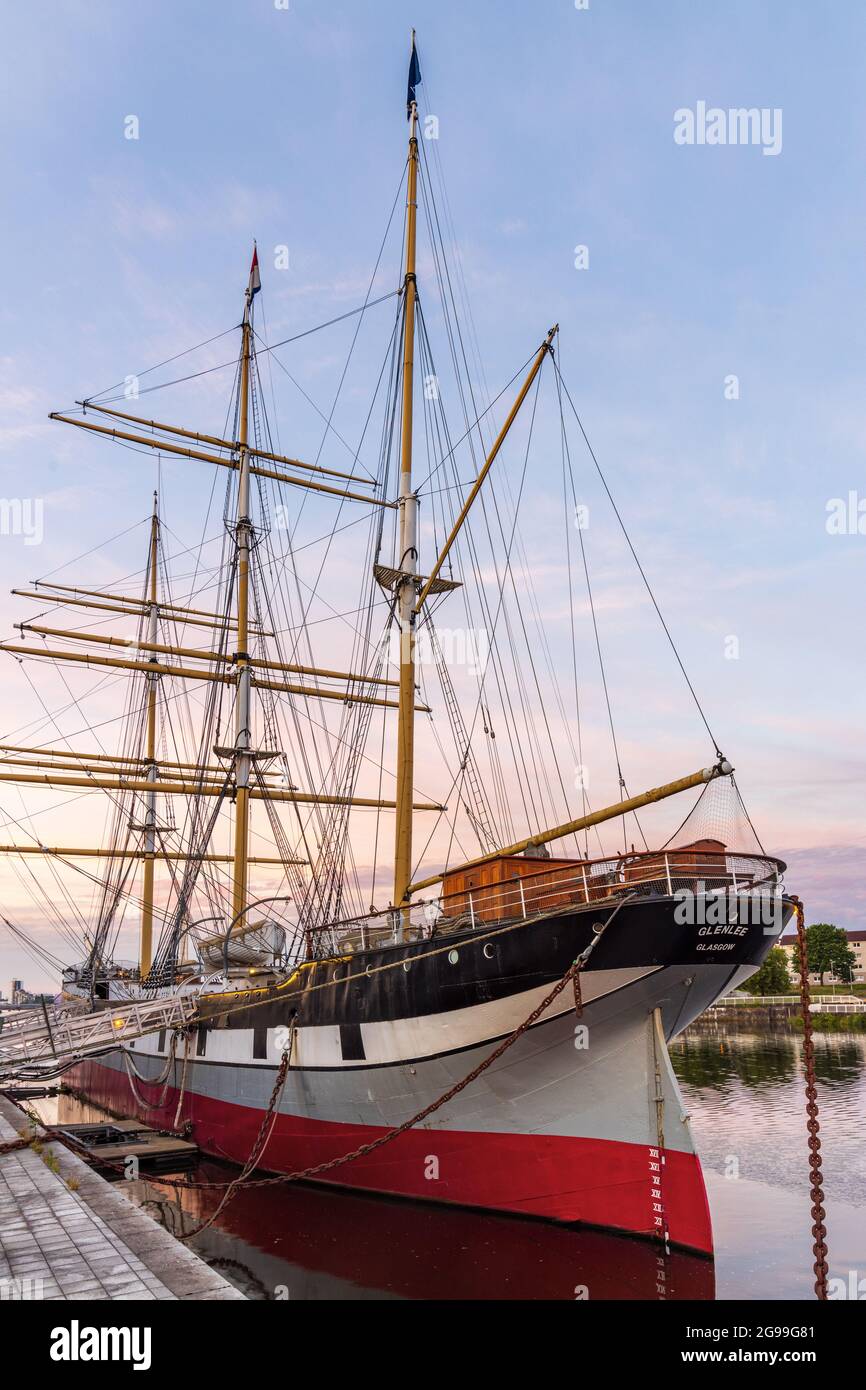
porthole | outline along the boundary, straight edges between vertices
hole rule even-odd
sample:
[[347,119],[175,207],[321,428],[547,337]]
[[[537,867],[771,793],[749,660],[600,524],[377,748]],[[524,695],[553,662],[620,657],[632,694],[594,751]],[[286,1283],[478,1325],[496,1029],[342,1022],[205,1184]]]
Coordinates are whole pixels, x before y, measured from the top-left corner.
[[488,959],[492,959],[494,955],[494,947],[492,943],[488,942],[483,946],[483,955]]
[[339,970],[335,969],[332,975],[332,981],[337,983],[340,979]]
[[403,968],[404,972],[408,973],[411,968],[411,961],[403,961]]
[[453,965],[457,964],[459,959],[459,952],[452,949],[449,953],[448,958],[449,962]]

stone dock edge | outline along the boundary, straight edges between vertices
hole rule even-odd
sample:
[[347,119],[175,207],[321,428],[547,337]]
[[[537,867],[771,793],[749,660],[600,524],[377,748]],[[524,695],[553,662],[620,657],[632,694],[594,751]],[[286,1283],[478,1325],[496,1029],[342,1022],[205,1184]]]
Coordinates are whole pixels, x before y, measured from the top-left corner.
[[[0,1092],[0,1144],[16,1139],[25,1128],[44,1146],[41,1154],[28,1146],[0,1155],[0,1299],[37,1299],[78,1301],[125,1300],[247,1300],[242,1293],[123,1195],[115,1184],[110,1183],[58,1141],[53,1141],[11,1100]],[[48,1153],[53,1156],[51,1167],[43,1159]]]

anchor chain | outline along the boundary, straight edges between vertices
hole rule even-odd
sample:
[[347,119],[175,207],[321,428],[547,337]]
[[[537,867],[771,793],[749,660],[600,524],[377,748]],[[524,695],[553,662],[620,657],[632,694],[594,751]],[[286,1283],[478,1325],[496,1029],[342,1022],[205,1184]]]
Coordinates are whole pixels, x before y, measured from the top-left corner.
[[286,1080],[293,1051],[297,1015],[292,1015],[289,1040],[283,1052],[268,1105],[251,1152],[240,1174],[228,1184],[216,1208],[206,1220],[189,1231],[182,1233],[179,1238],[185,1240],[199,1234],[212,1225],[234,1196],[237,1188],[244,1184],[245,1179],[256,1167],[266,1147],[275,1119],[275,1114]]
[[583,1012],[583,1003],[580,976],[601,938],[621,909],[635,894],[631,892],[617,905],[604,923],[596,923],[593,927],[593,936],[590,942],[584,950],[576,959],[573,965],[572,970],[575,1015],[577,1019],[581,1019]]
[[810,1175],[812,1226],[815,1282],[814,1286],[816,1297],[824,1302],[827,1298],[828,1267],[821,1149],[813,1035],[811,1014],[807,946],[803,903],[794,897],[799,953],[800,994],[804,1029],[803,1059],[804,1064]]
[[577,1019],[581,1019],[583,1012],[583,1004],[580,977],[581,971],[581,967],[578,961],[575,961],[573,969],[573,983],[574,1005],[575,1015]]
[[[452,1100],[483,1073],[533,1025],[583,968],[583,959],[577,959],[554,987],[523,1022],[469,1073],[437,1099],[406,1121],[349,1153],[313,1166],[287,1174],[279,1174],[250,1182],[244,1182],[244,1175],[253,1169],[263,1150],[258,1139],[254,1148],[258,1153],[248,1159],[242,1174],[229,1185],[212,1183],[170,1182],[176,1189],[193,1188],[225,1188],[224,1195],[214,1213],[206,1222],[181,1236],[184,1241],[197,1234],[212,1223],[241,1185],[247,1190],[308,1180],[367,1156],[395,1139],[418,1124]],[[284,1051],[273,1092],[259,1134],[260,1139],[270,1124],[286,1078],[291,1047]]]
[[[528,1030],[583,969],[588,955],[586,951],[568,969],[562,977],[522,1023],[468,1074],[414,1116],[384,1134],[346,1154],[314,1166],[287,1174],[277,1174],[252,1181],[244,1181],[245,1176],[254,1169],[264,1151],[281,1093],[287,1077],[294,1038],[294,1025],[290,1041],[283,1053],[272,1092],[256,1141],[240,1175],[228,1183],[182,1180],[159,1175],[159,1184],[179,1190],[219,1190],[225,1194],[217,1210],[206,1223],[182,1235],[180,1239],[188,1239],[212,1223],[219,1211],[223,1210],[240,1185],[246,1190],[307,1180],[366,1156],[389,1143],[447,1104],[482,1074]],[[67,1134],[55,1134],[49,1126],[47,1131],[83,1156],[93,1157]],[[103,1167],[123,1171],[122,1162],[103,1160]]]
[[0,1142],[0,1156],[29,1147],[31,1143],[31,1139],[18,1138],[17,1139],[8,1141]]
[[[246,1190],[286,1184],[311,1179],[371,1154],[422,1122],[452,1100],[477,1079],[532,1027],[565,989],[572,983],[577,1018],[581,1016],[583,1008],[579,977],[603,934],[628,899],[623,899],[614,909],[605,922],[594,926],[592,940],[524,1021],[472,1070],[443,1094],[410,1118],[376,1138],[341,1156],[288,1174],[278,1174],[251,1181],[245,1180],[259,1163],[271,1134],[279,1102],[288,1074],[297,1025],[297,1015],[293,1015],[289,1040],[281,1058],[270,1099],[251,1152],[240,1174],[228,1183],[184,1181],[160,1176],[159,1183],[177,1190],[220,1190],[223,1195],[211,1217],[188,1232],[179,1234],[180,1239],[187,1240],[209,1227],[225,1208],[241,1186]],[[79,1145],[65,1134],[59,1137],[73,1149],[79,1149]],[[122,1163],[105,1162],[104,1167],[122,1170]]]

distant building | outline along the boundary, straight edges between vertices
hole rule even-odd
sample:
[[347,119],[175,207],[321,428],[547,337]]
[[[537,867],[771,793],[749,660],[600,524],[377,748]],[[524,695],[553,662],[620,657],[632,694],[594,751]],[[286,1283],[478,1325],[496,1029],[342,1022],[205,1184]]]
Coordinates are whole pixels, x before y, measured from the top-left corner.
[[37,1003],[40,997],[29,991],[24,988],[23,980],[17,979],[12,979],[8,984],[9,994],[8,1000],[0,996],[4,1004],[19,1005],[23,1005]]
[[[825,972],[824,984],[849,983],[866,983],[866,931],[845,931],[848,945],[854,955],[853,980],[839,978],[830,971]],[[796,978],[796,964],[794,952],[797,939],[796,934],[784,935],[778,943],[786,953],[792,978]],[[819,974],[810,971],[810,983],[820,983]]]

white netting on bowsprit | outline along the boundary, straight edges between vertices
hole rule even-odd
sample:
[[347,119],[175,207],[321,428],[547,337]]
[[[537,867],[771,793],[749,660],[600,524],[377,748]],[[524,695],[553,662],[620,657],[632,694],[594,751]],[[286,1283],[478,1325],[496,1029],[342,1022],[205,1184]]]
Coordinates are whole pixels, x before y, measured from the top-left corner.
[[704,839],[719,841],[729,851],[737,851],[746,854],[765,854],[764,849],[749,816],[733,776],[717,778],[703,787],[692,809],[663,848],[683,847]]

